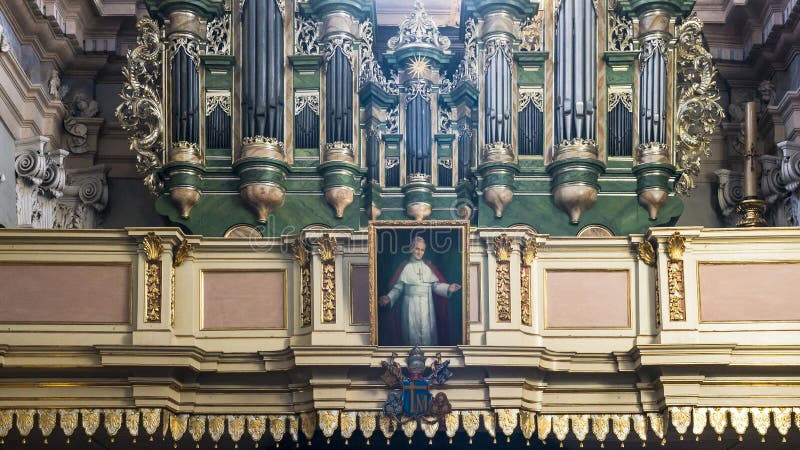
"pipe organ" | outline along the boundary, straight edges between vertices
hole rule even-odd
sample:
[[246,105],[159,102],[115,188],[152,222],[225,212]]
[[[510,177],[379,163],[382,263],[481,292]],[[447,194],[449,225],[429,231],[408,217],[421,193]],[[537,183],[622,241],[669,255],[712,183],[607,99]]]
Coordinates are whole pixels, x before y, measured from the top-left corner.
[[[713,124],[717,108],[714,83],[692,83],[693,78],[713,75],[713,67],[701,66],[691,74],[692,61],[680,61],[698,51],[680,51],[693,40],[680,37],[682,27],[691,4],[678,0],[656,3],[643,0],[462,1],[458,26],[439,26],[420,0],[414,2],[405,18],[390,23],[373,1],[293,0],[180,0],[165,2],[149,0],[150,22],[139,27],[141,34],[126,68],[125,100],[118,113],[161,214],[195,233],[223,235],[234,226],[247,226],[266,236],[280,235],[287,227],[312,225],[361,229],[371,219],[414,220],[462,218],[481,228],[525,224],[542,233],[574,235],[597,224],[615,234],[638,232],[650,226],[675,222],[684,207],[674,186],[689,186],[705,142],[704,127],[682,127],[680,111],[693,110]],[[676,137],[677,129],[694,130]]]

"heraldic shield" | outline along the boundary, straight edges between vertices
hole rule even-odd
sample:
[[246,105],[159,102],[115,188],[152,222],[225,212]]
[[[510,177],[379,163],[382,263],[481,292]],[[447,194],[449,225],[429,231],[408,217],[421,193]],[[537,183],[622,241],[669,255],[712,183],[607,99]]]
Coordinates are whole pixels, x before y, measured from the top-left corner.
[[439,354],[428,368],[425,363],[425,355],[419,347],[414,347],[409,353],[407,360],[407,368],[402,368],[395,360],[397,355],[393,353],[389,360],[381,363],[385,370],[382,379],[390,389],[387,400],[384,405],[383,410],[384,415],[394,418],[401,422],[410,419],[414,420],[423,417],[440,420],[451,411],[451,406],[444,393],[439,393],[434,397],[430,392],[430,387],[443,384],[453,375],[448,368],[450,360],[442,361]]

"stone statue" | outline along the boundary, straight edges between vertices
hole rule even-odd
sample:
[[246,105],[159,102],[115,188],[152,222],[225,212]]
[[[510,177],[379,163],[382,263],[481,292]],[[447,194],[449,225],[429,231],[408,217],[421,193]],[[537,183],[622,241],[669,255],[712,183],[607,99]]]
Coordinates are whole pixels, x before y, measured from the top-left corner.
[[759,85],[757,89],[761,105],[762,111],[765,110],[767,106],[774,104],[775,100],[775,84],[768,80],[763,80]]
[[56,69],[52,69],[48,84],[49,88],[49,92],[52,97],[57,100],[61,100],[61,80],[58,72]]
[[77,117],[86,118],[92,118],[97,116],[99,112],[99,105],[97,101],[89,98],[89,97],[84,91],[79,91],[74,94],[70,107],[73,115]]
[[4,29],[2,25],[0,25],[0,53],[4,53],[9,52],[11,48],[11,44],[10,40],[6,34]]

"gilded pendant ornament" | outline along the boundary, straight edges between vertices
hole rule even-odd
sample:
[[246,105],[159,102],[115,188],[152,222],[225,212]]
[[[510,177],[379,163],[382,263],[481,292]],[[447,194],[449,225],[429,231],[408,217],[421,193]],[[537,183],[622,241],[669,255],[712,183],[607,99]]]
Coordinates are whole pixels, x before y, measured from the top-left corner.
[[631,427],[630,422],[630,416],[626,414],[619,415],[615,414],[611,416],[612,428],[614,434],[620,442],[622,448],[624,446],[624,442],[627,438],[630,432]]
[[66,437],[66,442],[69,443],[71,437],[78,425],[79,411],[76,409],[65,410],[59,410],[59,414],[60,420],[59,425],[63,432]]
[[152,195],[159,195],[163,188],[163,184],[156,173],[162,166],[164,120],[161,102],[161,61],[163,46],[160,40],[161,31],[155,21],[149,18],[139,19],[136,26],[138,31],[137,46],[127,54],[127,65],[121,69],[125,81],[120,95],[123,102],[116,108],[116,116],[122,129],[129,135],[131,149],[136,152],[137,171],[144,176],[144,183]]
[[742,441],[742,436],[746,431],[749,425],[749,413],[748,408],[727,408],[730,415],[730,422],[731,426],[734,430],[739,436],[739,440]]
[[683,256],[685,248],[685,238],[681,236],[677,231],[667,239],[667,243],[668,265],[667,263],[669,314],[670,320],[675,321],[686,321],[686,316],[685,294],[684,277],[684,267]]
[[163,250],[163,246],[161,238],[151,231],[144,237],[143,246],[146,258],[146,274],[145,283],[146,313],[145,318],[146,322],[161,322],[162,267],[161,257]]
[[708,411],[709,419],[709,423],[718,436],[718,441],[721,441],[721,436],[724,432],[727,427],[728,423],[727,414],[727,408],[709,408]]
[[123,419],[123,409],[107,409],[103,411],[104,421],[104,425],[111,442],[114,442],[116,434],[118,433],[121,428]]
[[782,436],[781,441],[786,443],[786,436],[791,427],[791,408],[784,407],[780,408],[772,408],[773,422],[778,432]]
[[308,441],[312,440],[316,427],[316,414],[313,410],[309,412],[305,412],[300,414],[300,421],[301,431]]
[[552,415],[552,429],[554,434],[556,438],[559,442],[559,446],[562,447],[563,445],[563,441],[565,440],[569,430],[569,420],[570,416],[561,414],[559,415]]
[[632,421],[634,431],[642,442],[645,443],[647,439],[647,421],[645,416],[641,414],[635,414],[630,416]]
[[538,438],[544,443],[547,437],[551,433],[552,425],[552,416],[540,414],[536,416],[536,427],[538,430]]
[[89,442],[92,442],[92,437],[97,429],[100,425],[100,409],[82,409],[81,412],[81,425],[83,428],[83,430],[89,438]]
[[413,436],[417,429],[418,425],[417,420],[410,419],[405,421],[400,424],[404,434],[407,437],[409,445],[410,443],[411,445]]
[[761,442],[765,442],[765,437],[770,427],[770,414],[771,408],[750,408],[750,413],[752,417],[753,426],[756,430],[761,436]]
[[595,437],[602,447],[604,447],[604,442],[610,430],[609,423],[611,417],[607,414],[603,414],[601,415],[592,415],[592,432]]
[[142,424],[144,429],[149,436],[149,440],[153,442],[153,435],[157,430],[160,424],[161,420],[161,408],[141,408]]
[[520,411],[519,422],[520,430],[522,434],[526,441],[526,446],[530,446],[530,440],[535,430],[536,424],[536,420],[535,413],[527,410]]
[[305,327],[311,325],[312,321],[312,305],[313,299],[311,281],[311,260],[307,245],[303,239],[299,238],[290,245],[300,270],[301,298],[301,310],[300,312],[301,326]]
[[286,431],[286,416],[282,415],[269,415],[269,428],[270,434],[275,442],[277,448],[278,446],[279,448],[280,442],[283,438]]
[[435,435],[439,428],[439,420],[432,420],[420,419],[420,427],[423,431],[424,435],[428,438],[428,444],[432,445],[432,441]]
[[475,435],[479,427],[479,412],[473,410],[461,411],[462,425],[468,437],[470,445],[472,443],[472,439]]
[[[670,413],[672,426],[673,426],[681,437],[683,440],[683,436],[687,431],[692,422],[692,407],[688,406],[683,407],[671,407],[669,411]],[[653,416],[651,416],[651,428],[655,428],[652,426],[653,420]]]
[[510,437],[514,432],[517,426],[519,410],[515,409],[497,409],[497,421],[499,426],[503,433],[507,438],[507,442],[510,442]]
[[7,436],[13,425],[13,410],[0,410],[0,444],[4,444],[4,438]]
[[17,430],[22,438],[21,441],[24,444],[34,425],[34,418],[36,410],[32,409],[20,409],[16,410],[15,409]]
[[357,415],[355,411],[342,411],[340,415],[340,433],[345,441],[345,445],[349,445],[349,439],[357,428],[356,424],[356,420]]
[[320,255],[322,266],[322,323],[336,323],[336,297],[335,274],[335,264],[336,238],[325,233],[318,241]]
[[697,441],[699,441],[699,437],[704,431],[707,425],[708,421],[707,408],[692,408],[692,431],[695,436]]
[[578,441],[580,447],[583,447],[583,443],[589,431],[589,415],[585,414],[580,415],[571,415],[571,421],[572,431],[574,435]]
[[[665,419],[663,415],[658,413],[648,413],[647,416],[650,424],[650,428],[657,437],[662,440],[662,446],[665,442]],[[688,427],[688,423],[682,434],[679,429],[679,434],[683,435]]]
[[487,432],[492,438],[494,443],[496,443],[496,428],[497,424],[496,422],[496,418],[493,412],[485,411],[480,414],[482,415],[484,428]]
[[260,415],[248,415],[247,418],[247,430],[251,438],[254,443],[256,448],[260,445],[258,444],[266,430],[266,424],[267,420],[266,416]]
[[318,412],[319,421],[319,426],[323,433],[326,438],[327,442],[329,442],[331,437],[336,429],[338,425],[339,419],[339,410],[323,410]]
[[683,172],[675,187],[676,193],[687,195],[695,186],[694,178],[700,174],[700,160],[703,155],[709,158],[711,137],[720,125],[724,112],[719,103],[719,96],[715,80],[716,72],[712,62],[712,56],[703,46],[702,23],[694,12],[676,29],[677,41],[676,47],[679,91],[675,118],[677,130],[675,148],[679,156],[677,166]]
[[294,443],[299,442],[299,418],[295,415],[289,415],[287,418],[287,426],[290,437]]
[[510,271],[511,241],[507,234],[503,233],[496,237],[494,241],[494,249],[496,261],[496,313],[498,322],[511,322]]
[[452,411],[445,416],[445,432],[448,437],[448,442],[452,445],[453,438],[457,432],[459,427],[459,411]]
[[139,410],[133,409],[128,409],[125,413],[125,420],[126,428],[131,436],[132,438],[132,442],[135,443],[139,433],[140,414]]
[[190,435],[195,442],[195,448],[199,448],[199,442],[202,438],[205,433],[206,425],[206,417],[203,415],[192,415],[188,421],[188,430]]
[[179,442],[185,434],[187,430],[188,424],[189,414],[171,414],[169,418],[169,423],[170,433],[172,437],[173,441],[173,447],[177,448]]
[[208,435],[211,436],[211,440],[214,441],[214,448],[217,448],[217,444],[222,435],[225,431],[225,416],[208,416]]
[[376,429],[377,425],[377,416],[375,412],[369,411],[358,411],[358,421],[359,429],[366,441],[366,445],[370,445],[370,440]]
[[385,415],[381,415],[379,419],[379,426],[382,433],[386,439],[386,444],[390,445],[391,438],[397,430],[397,421],[393,418]]
[[228,428],[228,432],[231,438],[234,443],[234,448],[238,448],[238,443],[243,435],[245,428],[245,416],[241,415],[228,415],[227,418]]
[[47,444],[48,442],[48,438],[51,434],[56,426],[57,420],[57,411],[54,409],[42,409],[37,411],[39,417],[38,422],[38,426],[41,433],[44,439],[44,443]]

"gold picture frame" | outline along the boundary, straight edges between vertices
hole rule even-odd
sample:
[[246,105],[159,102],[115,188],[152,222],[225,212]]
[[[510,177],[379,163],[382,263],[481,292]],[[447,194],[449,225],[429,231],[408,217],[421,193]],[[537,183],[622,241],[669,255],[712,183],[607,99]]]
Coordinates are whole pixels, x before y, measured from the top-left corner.
[[[372,345],[411,346],[410,343],[391,343],[381,342],[379,325],[382,318],[381,308],[378,304],[379,297],[389,292],[390,288],[386,281],[390,274],[399,274],[403,255],[408,251],[410,242],[418,236],[425,239],[435,263],[457,259],[460,263],[460,271],[447,264],[446,273],[456,280],[460,276],[460,289],[449,298],[454,302],[448,305],[449,311],[457,311],[456,320],[451,320],[453,328],[460,327],[460,332],[451,328],[449,331],[450,341],[437,346],[462,345],[468,344],[469,304],[469,252],[470,230],[469,221],[451,220],[411,221],[404,220],[391,221],[371,221],[368,228],[369,238],[369,288],[370,310],[370,339]],[[460,342],[452,342],[457,334],[460,338]],[[460,253],[460,258],[454,258],[453,252]],[[456,242],[452,242],[453,236],[457,236]],[[459,281],[446,280],[453,284]],[[439,242],[439,237],[445,241]],[[390,264],[394,267],[384,267]],[[460,305],[454,305],[460,301]]]

